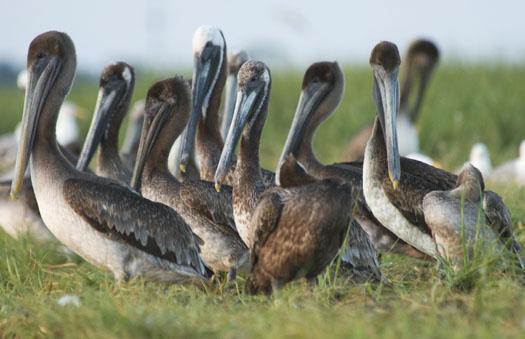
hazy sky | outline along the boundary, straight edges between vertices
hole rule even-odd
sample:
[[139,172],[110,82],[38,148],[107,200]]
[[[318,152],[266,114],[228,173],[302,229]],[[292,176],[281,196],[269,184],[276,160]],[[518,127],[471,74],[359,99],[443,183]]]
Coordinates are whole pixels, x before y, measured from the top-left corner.
[[385,1],[273,0],[255,2],[238,0],[192,1],[148,0],[91,0],[87,1],[59,0],[19,0],[15,1],[1,0],[0,11],[0,26],[1,32],[0,59],[24,64],[28,44],[34,36],[47,30],[54,29],[68,32],[76,44],[79,67],[98,71],[107,63],[118,60],[154,67],[174,67],[191,64],[191,35],[200,24],[218,25],[223,31],[230,49],[242,47],[272,65],[301,65],[322,59],[353,63],[366,63],[368,55],[374,44],[381,40],[392,40],[403,50],[412,38],[421,36],[434,39],[441,48],[444,59],[525,61],[525,1],[461,1],[455,0],[425,1],[421,0]]

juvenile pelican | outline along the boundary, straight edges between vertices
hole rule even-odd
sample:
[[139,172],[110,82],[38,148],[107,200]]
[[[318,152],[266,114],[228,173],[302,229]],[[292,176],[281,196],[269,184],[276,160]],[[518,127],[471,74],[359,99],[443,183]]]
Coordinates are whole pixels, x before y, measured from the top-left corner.
[[[279,163],[283,163],[285,157],[291,155],[295,156],[309,174],[318,179],[336,178],[347,181],[352,184],[356,206],[352,206],[354,210],[353,215],[359,225],[356,227],[363,227],[369,235],[371,240],[378,251],[390,251],[416,257],[425,257],[422,253],[415,250],[379,223],[370,211],[365,201],[362,191],[362,164],[358,163],[323,165],[317,158],[313,150],[313,139],[317,127],[335,111],[341,101],[344,87],[344,75],[337,62],[319,62],[311,65],[305,73],[301,93],[292,125],[284,147]],[[281,179],[282,175],[278,174],[277,178]]]
[[98,145],[100,144],[100,150],[97,163],[96,173],[97,175],[109,178],[124,184],[129,184],[131,177],[132,165],[130,159],[122,159],[119,154],[118,143],[119,131],[122,121],[127,113],[133,91],[135,79],[133,67],[123,62],[119,62],[108,66],[102,71],[100,79],[100,88],[93,118],[76,167],[79,171],[84,171],[89,164]]
[[514,238],[510,221],[510,214],[504,205],[502,210],[499,205],[497,209],[504,212],[504,218],[507,222],[502,228],[498,225],[491,223],[490,214],[486,212],[494,209],[491,204],[494,200],[493,192],[484,192],[484,182],[481,172],[472,165],[467,164],[458,176],[457,188],[447,191],[434,191],[426,194],[423,200],[423,210],[425,221],[431,230],[439,254],[450,261],[456,267],[461,267],[465,256],[471,256],[475,250],[480,251],[494,250],[494,254],[501,253],[502,245],[508,245],[512,251],[519,255],[521,247]]
[[[377,219],[399,237],[422,252],[434,257],[438,256],[435,244],[431,236],[431,231],[426,223],[423,208],[424,196],[432,191],[448,191],[456,187],[457,176],[423,163],[410,159],[399,157],[397,141],[396,119],[399,99],[397,77],[400,60],[399,54],[396,46],[389,42],[382,42],[374,47],[370,59],[374,77],[374,97],[377,107],[377,115],[374,125],[373,132],[367,144],[363,166],[363,188],[366,201],[372,212]],[[498,224],[504,223],[501,217],[504,213],[500,209],[491,214],[498,218],[494,222]],[[502,208],[506,207],[501,202]]]
[[[232,220],[231,201],[231,191],[216,192],[212,183],[198,180],[186,180],[182,183],[170,174],[167,165],[168,155],[174,141],[182,131],[187,122],[191,107],[190,89],[182,78],[173,78],[155,83],[150,89],[146,100],[145,117],[132,183],[133,188],[141,191],[144,197],[168,205],[178,212],[202,241],[201,247],[201,254],[204,261],[214,272],[224,271],[229,272],[229,280],[233,279],[238,268],[247,269],[249,265],[249,254],[247,248],[235,230]],[[228,219],[224,217],[225,212],[231,215]]]
[[[415,123],[419,115],[424,96],[426,92],[428,84],[439,59],[439,51],[437,47],[433,42],[423,39],[418,39],[411,44],[407,52],[404,82],[401,90],[400,111],[397,122],[397,127],[399,131],[399,153],[404,156],[410,155],[410,157],[431,164],[434,162],[427,156],[420,154],[419,141]],[[364,157],[364,153],[367,141],[371,135],[373,126],[371,125],[362,130],[351,140],[346,149],[343,158],[349,161],[362,160]],[[410,107],[410,100],[414,82],[418,83],[417,91],[414,104]]]
[[[347,242],[344,246],[341,259],[342,263],[341,268],[349,273],[355,279],[361,281],[370,280],[379,282],[382,278],[382,274],[379,268],[378,256],[375,247],[370,240],[368,235],[356,220],[354,215],[350,224],[347,238]],[[317,179],[307,173],[302,164],[298,163],[293,154],[289,154],[284,160],[280,162],[280,168],[277,170],[280,187],[285,189],[307,185],[324,180],[322,179]],[[320,220],[325,212],[321,210],[316,212],[320,215],[311,220]],[[338,178],[336,175],[335,179],[346,181],[345,178]],[[359,190],[352,189],[352,194]],[[356,208],[351,211],[355,214]],[[352,208],[352,205],[346,207]],[[406,247],[412,248],[407,245]]]
[[261,293],[269,294],[274,290],[295,279],[305,278],[309,280],[313,279],[326,268],[337,254],[345,237],[352,218],[352,186],[347,182],[335,179],[316,180],[312,178],[313,182],[308,184],[289,188],[276,187],[269,189],[262,194],[252,217],[250,227],[255,231],[251,255],[252,261],[252,269],[246,284],[246,289],[249,294]]
[[219,126],[220,120],[219,109],[222,91],[225,85],[227,69],[226,44],[222,31],[216,27],[210,26],[200,26],[193,35],[193,42],[194,71],[192,81],[192,97],[193,101],[192,112],[186,129],[181,138],[180,153],[177,158],[180,170],[184,172],[189,162],[195,145],[195,157],[199,168],[201,180],[213,181],[213,176],[219,159],[223,144]]
[[495,183],[502,184],[513,184],[521,187],[525,187],[525,140],[523,140],[520,145],[518,158],[507,162],[495,168],[490,177],[489,176],[489,180]]
[[228,76],[226,82],[226,88],[224,108],[222,117],[221,128],[221,134],[223,139],[226,138],[232,120],[235,107],[235,102],[237,90],[237,76],[239,69],[244,62],[248,61],[248,54],[243,50],[238,50],[228,55]]
[[[258,61],[250,60],[242,65],[238,73],[238,91],[234,115],[215,175],[215,183],[218,190],[230,174],[232,179],[234,217],[237,230],[242,239],[249,248],[253,247],[255,231],[250,223],[251,218],[260,196],[266,188],[263,179],[259,159],[259,144],[263,128],[268,112],[268,105],[271,86],[270,71],[264,63]],[[235,148],[240,139],[239,154],[236,161],[235,168],[231,170]]]
[[51,31],[38,36],[30,43],[27,61],[29,81],[24,104],[21,138],[10,195],[15,198],[21,190],[23,175],[31,156],[31,178],[37,203],[43,220],[55,237],[62,243],[92,264],[110,270],[118,280],[138,276],[144,276],[151,279],[173,282],[187,282],[202,281],[206,276],[205,267],[199,255],[199,247],[196,239],[187,224],[169,207],[149,201],[113,181],[76,170],[63,156],[58,147],[55,135],[56,122],[59,109],[72,84],[76,66],[75,45],[66,33]]
[[[180,168],[184,171],[189,164],[194,149],[201,180],[213,181],[216,170],[224,144],[221,136],[219,123],[220,119],[219,110],[221,94],[225,84],[227,72],[226,51],[226,43],[222,33],[217,27],[203,26],[196,30],[193,40],[194,70],[192,88],[193,109],[187,126],[181,138],[180,155],[176,158],[180,160]],[[274,180],[274,174],[269,171],[263,170],[263,178],[266,186],[272,185]],[[231,178],[227,176],[225,183],[231,185]]]

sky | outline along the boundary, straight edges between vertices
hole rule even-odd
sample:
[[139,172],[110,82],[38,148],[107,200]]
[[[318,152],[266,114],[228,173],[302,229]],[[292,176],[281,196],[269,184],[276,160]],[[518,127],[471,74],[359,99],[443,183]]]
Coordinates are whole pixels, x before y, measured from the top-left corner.
[[30,41],[38,34],[51,29],[67,32],[76,44],[78,67],[98,73],[106,64],[119,60],[127,61],[133,65],[157,69],[190,66],[192,62],[191,47],[192,35],[197,27],[205,24],[218,26],[223,30],[229,49],[244,48],[252,56],[268,63],[270,67],[300,67],[319,60],[336,60],[342,63],[366,64],[371,49],[380,40],[389,40],[397,44],[402,52],[413,38],[422,37],[433,39],[441,49],[443,60],[517,62],[525,61],[525,19],[525,1],[472,1],[450,0],[431,1],[418,0],[380,1],[279,0],[255,1],[229,0],[201,1],[139,0],[91,0],[87,1],[61,0],[20,0],[14,1],[0,0],[0,61],[7,61],[23,66]]

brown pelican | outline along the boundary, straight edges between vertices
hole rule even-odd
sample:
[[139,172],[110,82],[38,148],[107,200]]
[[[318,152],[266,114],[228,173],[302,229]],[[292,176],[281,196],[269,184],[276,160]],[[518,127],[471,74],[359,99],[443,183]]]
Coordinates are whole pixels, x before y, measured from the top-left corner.
[[[457,187],[448,191],[434,191],[425,195],[422,205],[426,223],[432,232],[439,254],[453,264],[454,267],[461,267],[465,256],[470,257],[477,250],[485,253],[491,249],[495,251],[493,254],[501,253],[502,245],[498,240],[502,240],[510,249],[519,254],[521,247],[513,237],[510,213],[495,193],[488,191],[484,193],[484,182],[481,172],[472,165],[467,164],[458,176]],[[495,211],[502,211],[505,224],[492,223],[490,214]]]
[[199,253],[199,245],[191,230],[178,214],[167,206],[149,201],[114,181],[76,170],[64,157],[57,146],[55,130],[58,111],[73,82],[76,65],[76,57],[74,44],[67,34],[53,31],[38,35],[30,44],[27,60],[29,83],[25,97],[20,146],[18,150],[14,177],[11,189],[11,197],[15,199],[21,189],[24,172],[31,156],[30,171],[36,200],[43,220],[48,228],[59,241],[94,265],[108,269],[120,280],[140,275],[151,279],[174,282],[189,282],[202,281],[207,274]]
[[[215,183],[218,191],[226,179],[231,174],[233,194],[232,198],[235,223],[239,234],[248,247],[252,249],[254,238],[254,230],[250,223],[251,217],[261,195],[266,188],[263,179],[259,162],[259,145],[263,127],[268,113],[268,106],[271,84],[270,71],[264,63],[258,61],[250,60],[242,65],[238,73],[238,90],[235,111],[225,144],[215,175]],[[232,169],[234,152],[240,138],[241,139],[239,151],[234,170]]]
[[133,91],[135,79],[133,67],[123,62],[119,62],[108,66],[102,71],[100,79],[100,88],[94,114],[92,120],[83,148],[76,166],[78,170],[83,171],[86,169],[98,145],[100,144],[100,150],[97,163],[96,174],[105,177],[112,179],[121,183],[128,184],[131,177],[131,161],[125,159],[121,159],[118,149],[118,141],[120,125],[127,112]]
[[[397,126],[401,138],[399,138],[399,153],[404,156],[411,155],[410,157],[419,160],[432,164],[432,159],[420,153],[418,134],[414,124],[418,117],[427,87],[434,69],[439,59],[439,50],[433,42],[424,39],[420,39],[413,42],[408,49],[406,57],[405,77],[401,91],[400,108],[400,113],[398,117]],[[372,132],[372,126],[370,125],[359,132],[350,142],[347,147],[343,158],[349,161],[363,160],[366,143]],[[418,82],[418,87],[414,104],[411,108],[410,103],[411,94],[414,82]]]
[[[201,179],[212,182],[223,147],[223,140],[221,136],[219,123],[220,119],[219,110],[221,94],[225,84],[227,72],[226,51],[226,44],[222,33],[217,27],[203,26],[196,30],[193,40],[194,70],[192,88],[193,109],[187,126],[181,137],[180,155],[176,157],[180,163],[180,168],[183,172],[190,162],[193,148]],[[263,169],[263,178],[266,186],[273,185],[274,174]],[[231,184],[231,180],[229,176],[224,183]]]
[[495,183],[502,184],[511,184],[516,185],[521,187],[525,187],[525,140],[523,140],[520,145],[518,158],[507,162],[495,168],[489,178],[490,181]]
[[[269,294],[292,280],[303,278],[310,280],[315,278],[333,259],[341,246],[347,232],[352,216],[351,207],[353,203],[352,198],[352,186],[347,182],[335,179],[316,180],[312,178],[314,182],[308,184],[290,188],[275,187],[267,190],[261,196],[253,215],[250,226],[254,230],[253,246],[251,254],[252,262],[252,269],[246,283],[246,289],[249,294],[262,293]],[[247,92],[248,104],[244,107],[251,110],[260,103],[248,99],[253,95]]]
[[[319,62],[311,65],[304,74],[301,94],[294,119],[281,156],[279,163],[283,163],[283,158],[292,154],[304,166],[308,174],[320,179],[336,178],[350,182],[354,190],[354,198],[356,204],[353,216],[369,235],[371,240],[378,251],[390,251],[407,255],[423,258],[423,254],[401,240],[377,221],[367,206],[362,193],[362,175],[361,164],[357,163],[325,165],[320,163],[313,151],[312,143],[315,131],[322,122],[335,111],[341,100],[344,87],[344,78],[342,70],[336,62]],[[282,177],[279,173],[277,179]]]
[[231,191],[216,192],[212,183],[203,181],[187,180],[181,183],[174,177],[170,173],[167,166],[167,158],[174,141],[182,131],[187,122],[191,107],[190,89],[182,78],[173,78],[155,83],[150,89],[146,100],[145,117],[137,159],[133,175],[132,187],[141,191],[144,197],[168,205],[178,212],[190,226],[195,234],[202,240],[200,248],[202,257],[207,265],[215,272],[224,271],[229,272],[229,279],[233,279],[238,268],[247,269],[249,265],[249,253],[245,245],[233,227],[227,225],[232,221],[226,220],[215,220],[227,210],[231,213]]
[[196,31],[193,37],[193,47],[194,69],[192,85],[192,96],[193,102],[192,113],[189,120],[188,125],[181,138],[180,153],[177,158],[180,170],[184,172],[190,160],[195,142],[195,156],[200,172],[201,179],[212,181],[222,148],[223,142],[219,128],[219,108],[222,91],[225,84],[227,68],[226,51],[226,43],[222,31],[216,27],[210,26],[201,26]]
[[237,77],[238,71],[244,62],[248,61],[248,54],[243,50],[239,50],[232,53],[228,55],[228,76],[226,82],[226,88],[224,108],[221,125],[221,134],[223,139],[226,138],[231,122],[233,115],[235,107],[235,102],[237,90]]
[[[343,249],[341,260],[342,265],[340,267],[351,275],[355,280],[362,281],[369,280],[376,281],[380,281],[383,277],[379,267],[378,256],[375,247],[371,242],[368,235],[362,228],[354,217],[351,222],[347,237],[347,242]],[[289,188],[312,184],[319,180],[308,174],[302,164],[298,163],[293,154],[289,154],[281,163],[277,172],[279,175],[278,179],[281,188]],[[345,178],[338,178],[336,175],[335,179],[346,181]],[[357,190],[353,189],[353,195]],[[352,209],[354,213],[358,209]],[[322,210],[317,213],[323,214]]]
[[[431,237],[431,230],[425,221],[425,215],[423,209],[423,200],[426,194],[435,191],[447,191],[456,187],[457,176],[415,160],[400,157],[398,152],[396,123],[399,95],[397,77],[400,61],[399,53],[396,46],[389,42],[382,42],[374,47],[370,59],[374,77],[374,97],[377,107],[377,114],[372,134],[366,146],[363,168],[363,186],[365,199],[374,215],[378,220],[400,238],[422,252],[434,257],[438,256],[435,243]],[[505,213],[500,209],[493,211],[485,211],[486,215],[490,214],[494,217],[493,224],[503,225],[506,221],[502,217]],[[497,196],[494,192],[490,196]],[[505,207],[501,201],[501,208]]]

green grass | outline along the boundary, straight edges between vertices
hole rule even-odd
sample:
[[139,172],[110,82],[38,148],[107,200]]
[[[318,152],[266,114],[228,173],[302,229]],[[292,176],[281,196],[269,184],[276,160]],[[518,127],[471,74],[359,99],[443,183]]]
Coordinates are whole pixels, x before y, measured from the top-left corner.
[[[519,337],[525,330],[525,280],[522,273],[488,260],[480,261],[478,272],[465,278],[461,274],[439,269],[438,265],[392,255],[382,256],[382,268],[389,281],[389,285],[354,284],[341,277],[335,283],[324,280],[315,288],[300,282],[290,285],[273,298],[249,297],[242,292],[244,277],[237,278],[238,287],[214,286],[203,292],[194,288],[150,283],[139,279],[123,284],[116,283],[110,274],[97,269],[77,258],[69,259],[55,245],[37,246],[27,240],[15,241],[1,233],[0,238],[0,334],[5,336],[124,337],[294,337],[343,337],[370,338],[433,337],[462,338]],[[525,99],[524,92],[525,66],[442,65],[430,87],[418,125],[423,150],[450,169],[464,162],[473,143],[481,141],[487,143],[496,164],[517,156],[519,142],[525,135]],[[315,145],[321,159],[327,162],[339,160],[346,141],[373,117],[374,107],[371,98],[371,76],[368,67],[347,69],[345,101],[336,113],[320,128]],[[301,74],[274,71],[271,107],[262,142],[263,166],[273,169],[287,133],[299,94]],[[492,187],[503,196],[511,211],[519,238],[525,243],[525,190],[511,187]],[[0,94],[2,113],[0,132],[10,131],[20,117],[24,94],[15,89],[1,89]],[[81,80],[76,83],[69,98],[82,108],[82,129],[85,134],[96,97],[96,85]],[[143,97],[151,81],[162,76],[139,74],[135,98]],[[80,306],[59,306],[56,301],[66,293],[80,296]]]

